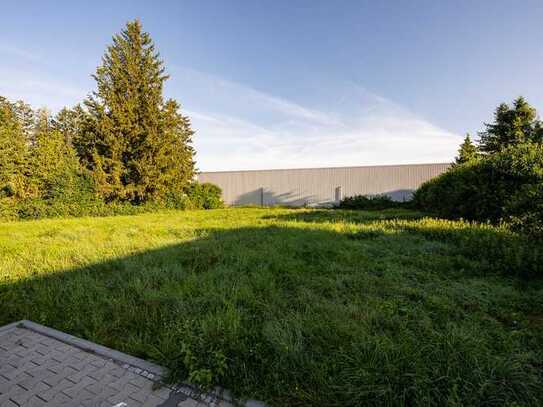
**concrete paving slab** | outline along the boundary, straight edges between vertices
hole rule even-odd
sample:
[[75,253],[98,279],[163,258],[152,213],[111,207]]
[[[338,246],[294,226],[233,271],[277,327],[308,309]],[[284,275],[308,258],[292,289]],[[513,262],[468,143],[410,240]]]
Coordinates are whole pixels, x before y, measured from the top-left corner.
[[203,394],[190,385],[164,386],[161,381],[166,371],[160,366],[29,321],[20,321],[0,328],[0,407],[63,406],[109,407],[232,407],[233,403],[219,392]]

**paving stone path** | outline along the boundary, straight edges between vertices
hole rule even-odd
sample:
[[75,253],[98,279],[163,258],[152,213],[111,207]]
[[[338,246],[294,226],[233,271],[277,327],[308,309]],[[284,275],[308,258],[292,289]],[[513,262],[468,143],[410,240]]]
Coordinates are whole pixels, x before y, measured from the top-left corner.
[[[221,407],[234,406],[229,402],[217,396],[199,394],[188,386],[179,386],[175,388],[161,387],[157,385],[159,377],[153,365],[139,359],[96,345],[98,350],[89,342],[34,324],[29,328],[27,324],[13,324],[0,329],[0,407],[67,406],[106,407],[141,407],[145,406],[180,407],[198,407],[202,406]],[[55,335],[46,335],[51,331]]]

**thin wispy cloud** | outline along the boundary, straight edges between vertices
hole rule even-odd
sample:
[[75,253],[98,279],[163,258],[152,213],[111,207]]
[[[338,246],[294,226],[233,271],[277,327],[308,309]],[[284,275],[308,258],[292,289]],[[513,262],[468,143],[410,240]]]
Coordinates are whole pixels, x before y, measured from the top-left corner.
[[90,90],[85,88],[85,84],[74,83],[68,79],[60,72],[52,68],[50,63],[41,57],[39,53],[18,47],[0,44],[0,59],[9,60],[9,64],[0,64],[0,94],[13,100],[22,99],[36,108],[45,107],[55,112],[66,106],[71,106],[79,102],[87,95]]
[[176,95],[176,89],[186,89],[189,83],[199,91],[198,96],[186,95],[188,113],[197,132],[194,139],[197,152],[198,167],[203,170],[290,168],[434,162],[448,162],[452,160],[461,140],[459,136],[436,126],[397,104],[371,92],[354,83],[338,83],[329,91],[318,90],[323,109],[307,106],[253,89],[244,85],[202,73],[178,68],[170,90],[173,95],[183,100],[182,95]]
[[85,96],[87,92],[76,85],[67,84],[60,80],[43,75],[35,75],[31,73],[23,72],[7,72],[0,68],[0,94],[7,97],[12,100],[22,100],[37,108],[40,107],[46,107],[55,112],[66,106],[71,106],[81,101]]
[[168,68],[171,77],[167,84],[167,90],[182,102],[187,101],[191,107],[198,106],[198,110],[225,113],[231,116],[242,118],[249,117],[253,118],[259,123],[271,124],[277,122],[277,115],[281,115],[298,120],[310,121],[315,124],[324,125],[337,124],[337,119],[333,114],[310,108],[286,99],[260,91],[245,85],[186,67],[173,66]]
[[[319,87],[307,89],[314,103],[310,106],[252,88],[243,84],[187,68],[170,66],[171,79],[167,82],[166,93],[182,102],[184,113],[190,116],[196,133],[194,140],[198,169],[203,170],[218,170],[315,167],[428,162],[445,162],[453,159],[461,137],[436,126],[390,100],[368,91],[358,84],[347,82],[328,83],[326,89]],[[36,107],[48,106],[53,112],[81,101],[92,90],[87,83],[70,83],[43,68],[39,63],[29,64],[32,53],[20,49],[0,47],[0,55],[10,52],[18,68],[0,66],[0,94],[11,99],[22,99]]]
[[20,58],[31,61],[35,61],[40,59],[40,55],[35,52],[33,52],[11,45],[4,44],[0,44],[0,56],[5,56],[3,57],[9,56],[13,57]]
[[301,125],[293,129],[265,129],[252,123],[229,117],[190,112],[197,133],[195,139],[198,166],[202,170],[293,168],[360,165],[415,163],[444,162],[451,161],[461,138],[418,119],[390,118],[369,119],[358,127],[344,128],[344,126],[323,128],[318,131],[309,128],[306,133]]

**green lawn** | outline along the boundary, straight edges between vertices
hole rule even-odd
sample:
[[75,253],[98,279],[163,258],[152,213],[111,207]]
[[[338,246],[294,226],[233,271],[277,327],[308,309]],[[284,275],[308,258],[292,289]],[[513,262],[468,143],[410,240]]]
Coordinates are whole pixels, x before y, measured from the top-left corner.
[[0,223],[0,325],[26,318],[165,365],[171,369],[173,377],[209,385],[217,383],[233,390],[239,396],[261,399],[274,406],[425,405],[534,406],[543,404],[543,283],[530,275],[541,270],[531,259],[533,248],[524,248],[504,229],[422,218],[419,213],[404,211],[363,212],[248,208],[205,211],[175,211],[128,216]]

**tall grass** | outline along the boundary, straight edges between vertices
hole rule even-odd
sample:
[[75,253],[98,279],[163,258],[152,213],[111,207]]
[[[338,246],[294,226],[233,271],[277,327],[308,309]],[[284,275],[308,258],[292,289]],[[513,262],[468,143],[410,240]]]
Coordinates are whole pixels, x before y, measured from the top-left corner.
[[270,209],[229,209],[210,211],[171,211],[130,216],[0,223],[0,324],[27,318],[163,364],[171,370],[172,380],[189,380],[205,386],[220,384],[233,390],[237,396],[262,399],[275,406],[442,405],[461,406],[542,405],[543,399],[543,284],[539,278],[540,266],[527,257],[517,264],[513,253],[518,247],[527,252],[535,248],[505,228],[424,218],[421,214],[404,210],[380,212]]

